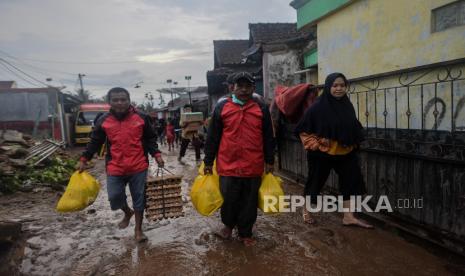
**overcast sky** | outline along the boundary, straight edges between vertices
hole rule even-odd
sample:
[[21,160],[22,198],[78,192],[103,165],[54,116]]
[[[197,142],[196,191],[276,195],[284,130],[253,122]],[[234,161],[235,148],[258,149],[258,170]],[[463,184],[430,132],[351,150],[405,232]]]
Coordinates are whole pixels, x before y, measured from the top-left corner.
[[[16,80],[19,87],[29,87],[42,86],[38,81],[46,83],[45,79],[49,77],[53,79],[51,84],[57,86],[66,86],[65,91],[75,91],[78,87],[77,77],[78,73],[84,74],[84,88],[90,90],[94,97],[102,97],[110,87],[121,86],[129,89],[134,101],[142,102],[144,93],[166,86],[166,79],[172,79],[179,82],[178,86],[188,86],[183,76],[192,75],[191,86],[206,85],[206,71],[213,68],[213,40],[226,39],[248,39],[248,23],[296,22],[296,12],[289,4],[290,0],[93,0],[0,0],[0,80]],[[16,67],[37,80],[34,80],[11,66]],[[140,88],[135,89],[134,84],[143,81]]]

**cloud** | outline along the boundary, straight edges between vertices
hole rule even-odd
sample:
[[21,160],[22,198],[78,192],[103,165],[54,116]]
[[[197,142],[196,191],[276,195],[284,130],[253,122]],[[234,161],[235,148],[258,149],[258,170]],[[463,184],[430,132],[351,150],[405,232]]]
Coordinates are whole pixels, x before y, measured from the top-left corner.
[[[65,85],[72,90],[77,86],[77,73],[86,74],[84,85],[94,94],[103,96],[110,87],[118,85],[131,88],[134,83],[143,80],[144,83],[134,97],[143,100],[142,91],[153,91],[166,85],[166,79],[178,80],[182,86],[185,75],[192,75],[192,84],[206,85],[206,71],[213,67],[213,40],[224,39],[248,39],[248,22],[295,22],[295,11],[286,0],[227,0],[172,0],[84,0],[78,1],[42,0],[0,1],[0,26],[9,26],[0,29],[0,49],[18,58],[15,64],[32,75],[43,80],[47,77],[53,78],[57,85]],[[0,79],[11,79],[15,77],[0,68]],[[30,85],[16,78],[20,87],[26,87]],[[0,52],[1,59],[7,57]]]
[[169,51],[161,53],[156,53],[137,57],[137,60],[144,62],[153,63],[166,63],[175,61],[180,60],[197,60],[210,53],[208,52],[191,51],[185,50],[169,50]]
[[114,74],[86,74],[85,79],[86,84],[90,85],[99,86],[123,86],[128,87],[126,86],[134,85],[144,79],[144,74],[138,70],[128,70],[124,71]]

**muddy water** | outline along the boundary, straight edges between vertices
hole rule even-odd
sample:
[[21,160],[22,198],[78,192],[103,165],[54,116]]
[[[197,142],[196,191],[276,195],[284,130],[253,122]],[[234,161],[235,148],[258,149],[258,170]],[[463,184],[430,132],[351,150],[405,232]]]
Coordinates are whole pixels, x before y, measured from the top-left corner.
[[[317,226],[309,226],[302,223],[299,214],[259,215],[254,232],[258,240],[257,246],[246,248],[236,240],[222,241],[213,234],[221,225],[218,212],[211,217],[203,217],[196,213],[189,201],[189,187],[197,172],[191,149],[185,159],[187,165],[178,165],[175,153],[166,153],[167,168],[177,174],[183,174],[183,197],[185,201],[185,217],[157,222],[145,222],[144,229],[150,241],[143,244],[136,244],[133,239],[134,220],[126,230],[116,229],[115,225],[121,217],[120,212],[111,212],[107,200],[105,185],[94,204],[85,210],[77,213],[63,215],[55,213],[53,209],[59,196],[47,191],[0,198],[1,208],[0,217],[22,221],[27,241],[20,270],[23,274],[30,275],[223,275],[410,275],[454,275],[446,268],[451,265],[447,260],[431,254],[422,248],[381,229],[367,230],[341,226],[341,217],[336,214],[317,214]],[[100,161],[93,171],[104,184],[103,165]],[[285,184],[286,193],[301,194],[300,187]]]
[[[23,230],[26,243],[23,253],[23,259],[18,271],[27,275],[69,275],[69,271],[84,260],[88,264],[78,275],[83,275],[98,268],[102,262],[125,253],[126,249],[120,245],[131,232],[127,230],[115,230],[114,225],[119,218],[117,214],[110,211],[106,200],[105,189],[101,191],[95,203],[90,207],[83,211],[70,214],[60,214],[55,212],[55,207],[60,195],[52,191],[40,189],[33,193],[18,193],[12,196],[6,196],[0,199],[2,207],[0,211],[0,218],[23,222]],[[94,175],[101,175],[104,165],[99,162],[93,171]],[[99,180],[103,181],[104,177],[98,176]]]

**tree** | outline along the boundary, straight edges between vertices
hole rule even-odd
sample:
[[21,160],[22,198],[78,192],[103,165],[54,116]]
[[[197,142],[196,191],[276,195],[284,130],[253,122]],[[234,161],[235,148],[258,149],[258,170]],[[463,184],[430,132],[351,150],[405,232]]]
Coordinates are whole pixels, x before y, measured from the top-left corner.
[[143,112],[146,113],[147,113],[147,112],[146,108],[144,104],[137,104],[137,103],[133,101],[132,100],[131,105],[134,107],[138,110]]
[[152,92],[147,92],[146,94],[145,92],[145,97],[146,101],[145,106],[146,109],[144,110],[147,112],[153,112],[155,109],[155,103],[154,99],[155,99]]
[[83,102],[90,102],[92,99],[91,93],[88,90],[78,89],[76,92],[75,96],[81,100]]

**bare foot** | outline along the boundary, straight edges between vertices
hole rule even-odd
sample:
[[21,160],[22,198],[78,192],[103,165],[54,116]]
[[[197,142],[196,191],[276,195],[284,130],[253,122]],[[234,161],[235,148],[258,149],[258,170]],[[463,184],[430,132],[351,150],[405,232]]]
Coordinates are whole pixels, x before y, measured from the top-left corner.
[[254,246],[257,242],[256,240],[251,237],[243,237],[245,238],[240,238],[240,241],[245,245],[243,246],[249,247]]
[[130,214],[125,214],[124,218],[118,223],[119,230],[120,229],[126,229],[124,228],[128,227],[131,217],[134,215],[134,211],[131,210],[129,213]]
[[343,218],[343,225],[346,226],[355,226],[364,228],[369,229],[375,228],[373,226],[364,221],[360,219],[354,218]]
[[228,228],[230,227],[225,226],[220,230],[215,232],[215,236],[216,235],[223,239],[227,240],[231,239],[232,235],[232,229]]
[[303,211],[302,215],[303,219],[303,222],[307,224],[315,224],[316,222],[316,220],[315,219],[311,217],[310,213],[307,211]]
[[141,231],[137,231],[136,229],[135,234],[135,238],[136,242],[140,243],[144,242],[148,240],[147,236]]

